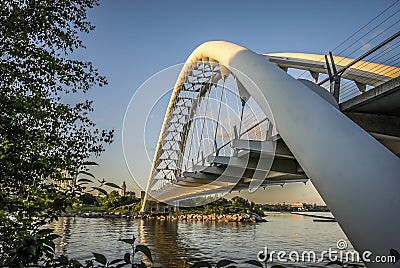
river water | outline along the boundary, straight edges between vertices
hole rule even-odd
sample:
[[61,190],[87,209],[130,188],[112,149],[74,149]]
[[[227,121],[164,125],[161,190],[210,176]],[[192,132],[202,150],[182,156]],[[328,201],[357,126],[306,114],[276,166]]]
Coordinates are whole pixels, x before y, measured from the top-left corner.
[[[268,247],[268,252],[275,251],[286,251],[286,260],[290,251],[298,251],[300,256],[303,251],[316,251],[317,260],[321,251],[332,249],[336,249],[338,239],[344,239],[348,244],[347,250],[353,249],[344,233],[336,222],[314,222],[313,218],[287,213],[266,215],[268,222],[254,223],[188,222],[159,220],[147,220],[120,218],[113,219],[105,218],[61,218],[50,226],[62,237],[56,240],[56,249],[58,254],[62,253],[76,259],[83,260],[92,258],[91,252],[103,253],[109,260],[123,258],[124,252],[130,252],[130,245],[117,240],[124,238],[130,238],[135,235],[137,243],[147,245],[151,250],[156,265],[162,267],[187,267],[195,261],[206,260],[215,263],[220,260],[225,259],[241,262],[252,259],[257,260],[257,253]],[[287,267],[323,267],[326,262],[320,263],[282,263]],[[329,216],[332,214],[321,214]]]

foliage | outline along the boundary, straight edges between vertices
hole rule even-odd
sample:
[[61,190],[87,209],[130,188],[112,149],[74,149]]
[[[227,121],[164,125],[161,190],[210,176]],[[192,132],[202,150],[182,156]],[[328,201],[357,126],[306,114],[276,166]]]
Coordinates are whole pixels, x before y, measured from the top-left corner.
[[129,205],[131,204],[140,202],[140,198],[136,197],[136,196],[135,192],[129,191],[127,191],[124,197],[121,197],[121,205]]
[[133,192],[127,192],[125,196],[124,197],[120,196],[119,192],[115,190],[112,190],[108,195],[103,198],[101,198],[100,203],[104,208],[117,212],[136,212],[140,210],[137,210],[138,205],[140,208],[140,199],[136,197],[135,193]]
[[42,229],[32,235],[22,237],[12,251],[12,253],[6,264],[10,266],[15,266],[20,265],[24,263],[32,263],[37,264],[44,256],[47,260],[53,258],[55,245],[53,241],[56,238],[60,236],[52,233],[54,231],[51,229]]
[[104,212],[107,210],[104,207],[100,206],[87,206],[83,205],[75,208],[67,208],[66,211],[68,213],[77,213],[82,212],[80,213],[91,212]]
[[[21,265],[27,265],[38,261],[49,253],[52,245],[47,238],[52,234],[42,235],[40,228],[58,217],[65,208],[75,203],[78,194],[83,191],[90,180],[81,176],[92,177],[87,171],[87,166],[94,163],[84,161],[89,157],[98,156],[104,151],[104,145],[112,141],[113,131],[96,129],[93,121],[89,118],[89,113],[93,111],[92,102],[87,100],[68,103],[64,96],[73,93],[81,94],[96,86],[103,86],[108,82],[90,62],[73,59],[72,54],[75,50],[84,48],[79,34],[91,32],[95,28],[87,19],[87,10],[97,5],[97,0],[61,1],[56,2],[47,0],[2,0],[0,20],[0,102],[2,108],[0,112],[0,250],[2,254],[0,264],[10,262]],[[69,188],[63,188],[60,184],[69,184]]]
[[262,217],[264,214],[261,206],[253,202],[249,202],[248,200],[238,196],[236,196],[229,200],[222,198],[216,200],[206,205],[193,208],[185,208],[181,209],[181,214],[190,213],[197,213],[209,215],[214,213],[217,214],[240,213],[255,213]]
[[[284,203],[282,204],[263,204],[262,207],[263,210],[268,211],[284,212],[285,211],[290,212],[295,210],[290,204],[286,204]],[[320,205],[303,203],[304,209],[311,212],[329,212],[329,209],[324,205]]]
[[120,205],[120,201],[121,203],[120,197],[118,191],[114,190],[113,190],[106,196],[102,202],[102,205],[106,208],[114,208]]
[[[66,212],[70,213],[89,212],[113,212],[128,213],[139,212],[141,207],[141,202],[139,198],[137,198],[135,193],[130,191],[126,192],[126,194],[123,198],[115,189],[106,195],[101,192],[96,196],[89,192],[83,192],[79,197],[75,199],[75,203],[72,204],[72,208],[67,208]],[[103,191],[102,186],[96,187],[91,188],[99,188]],[[110,187],[110,183],[104,183]],[[114,187],[119,187],[114,184],[113,188]]]
[[128,213],[139,212],[141,208],[141,202],[139,201],[136,202],[131,204],[125,205],[120,206],[114,209],[113,208],[113,212]]
[[90,205],[95,206],[93,205],[98,205],[98,202],[96,198],[93,194],[87,192],[80,195],[79,199],[82,204],[85,205]]

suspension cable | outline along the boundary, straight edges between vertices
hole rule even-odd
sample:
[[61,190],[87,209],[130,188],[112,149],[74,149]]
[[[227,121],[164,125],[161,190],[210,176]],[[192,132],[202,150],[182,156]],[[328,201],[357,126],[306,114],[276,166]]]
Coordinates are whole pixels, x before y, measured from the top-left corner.
[[214,138],[215,151],[217,156],[218,156],[219,151],[217,147],[217,140],[216,142],[218,128],[219,124],[220,110],[221,112],[222,96],[224,94],[222,94],[225,88],[225,79],[224,77],[222,84],[222,90],[219,103],[217,118],[215,133]]

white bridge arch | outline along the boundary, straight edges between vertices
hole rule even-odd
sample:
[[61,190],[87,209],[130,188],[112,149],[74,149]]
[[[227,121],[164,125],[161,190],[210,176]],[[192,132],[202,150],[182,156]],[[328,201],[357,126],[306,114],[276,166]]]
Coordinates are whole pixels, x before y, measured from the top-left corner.
[[[298,182],[305,178],[299,175],[303,172],[310,179],[352,243],[359,252],[370,250],[374,255],[390,255],[390,249],[400,250],[399,216],[400,206],[399,188],[400,184],[400,159],[340,111],[331,95],[318,86],[296,80],[281,69],[283,64],[277,67],[278,55],[262,56],[238,45],[221,41],[211,41],[203,44],[196,49],[187,60],[176,83],[165,118],[158,143],[143,206],[144,210],[149,193],[154,197],[160,196],[162,200],[174,199],[173,195],[162,195],[163,185],[157,183],[154,179],[158,164],[164,152],[162,148],[171,114],[179,98],[179,93],[194,65],[201,61],[212,64],[220,64],[219,77],[213,79],[225,78],[230,73],[240,82],[240,86],[245,89],[243,95],[248,94],[254,98],[266,115],[272,114],[274,118],[274,126],[282,139],[301,167],[299,173]],[[362,80],[365,70],[355,68],[349,73],[354,81]],[[392,78],[378,73],[375,78],[384,82]],[[169,172],[176,174],[180,167],[175,166]],[[394,67],[392,77],[398,76],[398,68]],[[189,193],[190,189],[177,199],[181,198]],[[297,63],[289,62],[287,68]],[[176,131],[183,133],[188,130],[181,129]],[[175,163],[181,163],[178,156]],[[178,151],[184,148],[174,148]],[[375,264],[381,268],[382,264]],[[265,106],[266,100],[269,106]],[[372,263],[367,265],[374,267]]]

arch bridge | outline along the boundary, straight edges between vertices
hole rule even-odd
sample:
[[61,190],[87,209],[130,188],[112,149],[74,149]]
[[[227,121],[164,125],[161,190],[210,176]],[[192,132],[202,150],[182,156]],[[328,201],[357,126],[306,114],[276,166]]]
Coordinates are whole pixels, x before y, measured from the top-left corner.
[[[399,225],[400,197],[399,193],[400,179],[400,68],[392,66],[335,56],[295,53],[278,53],[261,55],[236,44],[220,41],[211,41],[203,44],[194,50],[187,60],[176,82],[165,117],[156,150],[142,209],[146,211],[148,200],[183,204],[195,197],[218,194],[245,189],[252,191],[261,187],[311,181],[356,249],[360,251],[369,250],[375,255],[389,255],[391,249],[400,250],[400,238]],[[313,81],[295,79],[288,73],[292,68],[310,73]],[[342,93],[346,84],[352,86],[352,95]]]

